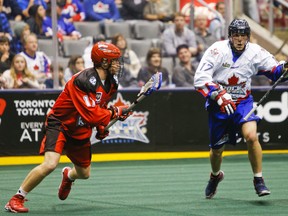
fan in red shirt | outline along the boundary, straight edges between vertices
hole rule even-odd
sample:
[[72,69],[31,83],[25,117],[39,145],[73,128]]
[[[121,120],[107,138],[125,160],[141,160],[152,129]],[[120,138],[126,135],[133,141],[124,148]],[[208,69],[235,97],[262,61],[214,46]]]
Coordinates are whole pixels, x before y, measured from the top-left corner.
[[97,131],[96,138],[101,140],[109,135],[109,131],[104,130],[110,121],[116,118],[124,120],[132,113],[127,111],[128,106],[111,106],[107,109],[107,103],[118,88],[118,77],[121,72],[122,66],[120,50],[112,44],[104,42],[98,42],[93,47],[91,53],[91,58],[95,67],[85,69],[74,75],[67,83],[65,88],[59,96],[47,117],[45,125],[46,132],[41,144],[40,150],[40,154],[44,154],[44,159],[43,163],[32,169],[25,179],[17,192],[4,207],[8,211],[18,213],[24,213],[30,211],[24,205],[26,195],[31,191],[48,175],[57,167],[63,150],[65,150],[67,156],[73,164],[74,168],[66,167],[62,169],[62,181],[59,187],[58,195],[59,199],[64,200],[67,198],[70,192],[72,183],[77,179],[88,179],[90,175],[91,153],[91,148],[90,137],[92,133],[92,128],[96,127]]

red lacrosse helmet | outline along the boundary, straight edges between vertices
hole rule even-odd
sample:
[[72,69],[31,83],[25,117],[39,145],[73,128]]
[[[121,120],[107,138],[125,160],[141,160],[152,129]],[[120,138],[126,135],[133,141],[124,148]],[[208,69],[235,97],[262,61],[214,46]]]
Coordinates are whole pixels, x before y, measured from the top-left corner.
[[112,59],[116,59],[120,57],[121,55],[119,48],[114,45],[113,44],[101,41],[99,42],[97,42],[93,47],[91,53],[91,58],[93,63],[96,64],[100,64],[104,61],[102,60],[108,61],[109,65],[110,64]]

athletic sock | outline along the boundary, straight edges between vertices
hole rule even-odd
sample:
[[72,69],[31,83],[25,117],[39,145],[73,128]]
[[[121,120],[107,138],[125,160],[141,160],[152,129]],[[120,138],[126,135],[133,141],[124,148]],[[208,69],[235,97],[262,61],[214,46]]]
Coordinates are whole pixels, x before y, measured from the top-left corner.
[[220,174],[220,170],[214,173],[212,170],[212,175],[214,176],[218,176]]
[[21,188],[23,187],[20,187],[17,192],[16,194],[18,194],[24,197],[27,197],[25,196],[29,193],[25,191]]
[[70,174],[72,170],[69,170],[67,175],[68,177],[71,181],[75,181],[76,180],[72,178],[71,179]]
[[258,172],[260,173],[254,173],[254,177],[262,177],[262,172]]

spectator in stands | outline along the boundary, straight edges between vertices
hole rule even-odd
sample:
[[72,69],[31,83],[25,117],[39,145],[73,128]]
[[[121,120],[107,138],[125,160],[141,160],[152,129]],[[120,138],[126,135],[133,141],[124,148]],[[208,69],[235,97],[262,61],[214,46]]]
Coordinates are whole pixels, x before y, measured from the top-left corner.
[[13,36],[9,21],[5,13],[3,11],[2,13],[3,5],[2,7],[3,3],[3,0],[0,0],[0,36],[6,36],[9,40],[10,41],[12,40],[12,36]]
[[115,3],[118,9],[121,9],[122,7],[122,0],[114,0]]
[[163,0],[151,0],[145,5],[144,9],[143,14],[144,19],[151,21],[155,21],[158,20],[164,22],[168,22],[173,20],[173,13],[170,8],[169,5],[164,4],[162,1]]
[[207,29],[208,19],[207,15],[203,14],[197,14],[195,18],[195,26],[194,31],[196,36],[197,48],[198,48],[196,57],[199,63],[203,55],[207,48],[211,46],[213,43],[217,41],[217,38],[209,32],[208,27]]
[[137,81],[138,79],[138,84],[141,88],[151,77],[151,76],[157,72],[162,72],[162,87],[166,87],[169,86],[169,74],[168,70],[164,67],[162,67],[162,59],[161,50],[158,48],[153,48],[150,48],[147,54],[146,59],[147,66],[142,66],[138,74]]
[[46,11],[42,5],[40,5],[34,4],[36,5],[32,5],[29,9],[29,13],[30,17],[26,20],[26,22],[29,26],[30,27],[30,31],[36,34],[38,38],[46,38],[46,37],[43,31],[43,22],[46,16]]
[[[2,12],[5,13],[8,20],[13,20],[18,21],[22,20],[22,10],[18,4],[17,0],[2,0],[3,1]],[[1,4],[1,0],[0,1],[0,5]]]
[[192,56],[190,51],[188,45],[184,44],[178,46],[176,50],[177,52],[177,56],[179,60],[179,65],[176,65],[174,69],[172,77],[172,81],[176,86],[177,87],[193,87],[194,83],[194,77],[196,69],[192,62]]
[[106,22],[113,22],[119,20],[120,20],[120,14],[118,9],[116,5],[114,0],[84,0],[83,3],[84,10],[86,15],[86,20],[91,21],[100,21],[105,23]]
[[[61,43],[64,40],[77,40],[81,38],[81,33],[78,31],[76,29],[73,23],[68,21],[62,14],[62,12],[66,4],[66,0],[57,0],[57,7],[56,7],[58,19],[57,21],[58,27],[57,37]],[[44,33],[47,37],[51,37],[53,36],[52,25],[52,18],[47,16],[45,19],[44,24],[43,22]]]
[[243,0],[243,7],[244,13],[252,19],[259,24],[260,24],[260,18],[258,5],[257,0]]
[[43,9],[47,9],[47,5],[45,0],[17,0],[18,4],[22,10],[22,13],[26,19],[27,18],[29,17],[29,12],[28,12],[30,7],[35,4],[41,5],[45,8]]
[[78,0],[67,0],[65,5],[62,11],[62,16],[67,19],[69,20],[67,21],[73,22],[84,21],[86,17],[82,3]]
[[0,36],[0,74],[1,74],[5,71],[9,69],[10,69],[12,61],[15,55],[10,50],[10,43],[9,39],[5,36]]
[[27,66],[28,68],[34,75],[39,82],[42,83],[50,76],[50,69],[51,61],[45,53],[41,51],[38,51],[38,43],[37,36],[33,33],[31,33],[24,38],[24,51],[20,53],[20,54],[24,56],[27,62]]
[[[46,79],[44,83],[45,84],[45,88],[48,89],[53,89],[54,87],[54,72],[52,64],[50,68],[51,76],[51,77]],[[59,86],[59,89],[63,89],[66,83],[64,79],[64,74],[63,70],[64,71],[62,66],[60,64],[58,67]]]
[[81,71],[85,68],[84,65],[85,64],[84,61],[83,57],[80,55],[74,55],[76,56],[71,56],[68,63],[68,67],[65,69],[64,74],[64,81],[67,82],[71,79],[72,76],[80,71]]
[[225,4],[223,1],[219,1],[218,3],[217,1],[215,8],[218,13],[217,14],[210,22],[209,28],[209,32],[211,32],[217,39],[218,40],[224,40],[225,38]]
[[137,87],[138,85],[137,78],[141,65],[140,61],[135,52],[127,47],[127,42],[125,38],[122,34],[116,34],[112,39],[112,44],[116,45],[120,50],[121,51],[121,55],[123,59],[124,63],[124,67],[123,69],[122,76],[119,77],[119,84],[123,87]]
[[187,44],[192,55],[196,55],[197,53],[197,49],[196,38],[194,32],[186,27],[185,18],[184,14],[179,13],[175,13],[174,20],[174,25],[173,25],[165,30],[162,35],[163,45],[163,52],[165,56],[172,56],[172,57],[176,56],[176,49],[179,45],[183,44]]
[[146,4],[147,4],[147,0],[124,0],[122,3],[122,7],[120,11],[121,15],[121,17],[125,20],[139,20],[144,19],[143,14],[143,10]]
[[23,42],[24,44],[24,37],[25,37],[31,33],[30,28],[28,24],[22,21],[21,21],[17,23],[14,28],[14,34],[15,34],[12,41],[11,48],[12,52],[14,52],[16,54],[21,52],[24,51]]
[[6,80],[2,75],[1,73],[0,75],[0,90],[1,90],[5,89],[6,85]]
[[22,55],[18,54],[13,58],[13,60],[10,69],[5,71],[2,76],[2,79],[6,80],[5,81],[4,88],[12,89],[13,88],[17,89],[18,88],[28,88],[41,89],[42,87],[38,82],[36,78],[33,74],[27,67],[27,63],[25,59]]

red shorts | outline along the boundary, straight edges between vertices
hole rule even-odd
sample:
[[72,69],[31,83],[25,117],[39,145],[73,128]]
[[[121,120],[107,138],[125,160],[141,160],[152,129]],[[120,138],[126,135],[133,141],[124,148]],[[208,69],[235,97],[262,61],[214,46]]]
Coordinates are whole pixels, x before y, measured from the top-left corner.
[[85,140],[77,140],[67,136],[61,130],[54,128],[46,128],[46,133],[41,143],[40,152],[43,155],[45,152],[50,151],[56,152],[60,154],[62,154],[63,149],[64,150],[67,156],[72,162],[74,164],[81,167],[88,167],[91,163],[91,144],[89,139]]

